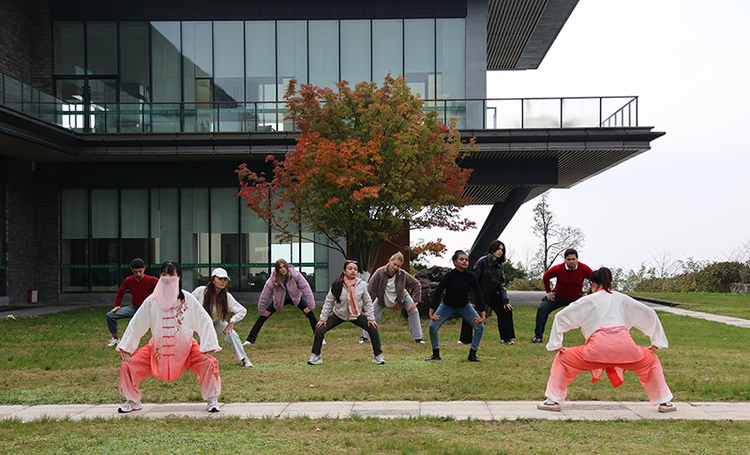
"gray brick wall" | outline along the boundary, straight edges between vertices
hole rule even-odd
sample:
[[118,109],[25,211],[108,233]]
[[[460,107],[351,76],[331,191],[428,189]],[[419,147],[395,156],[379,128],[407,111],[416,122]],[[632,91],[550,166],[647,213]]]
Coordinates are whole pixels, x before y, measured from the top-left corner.
[[49,13],[49,2],[38,0],[0,0],[0,70],[23,81],[48,92],[52,92],[52,51],[51,28]]
[[7,163],[7,281],[9,304],[14,305],[22,304],[28,301],[28,289],[35,289],[39,290],[39,303],[52,304],[58,302],[60,284],[59,253],[59,193],[57,181],[57,165],[49,163],[36,163],[8,158]]

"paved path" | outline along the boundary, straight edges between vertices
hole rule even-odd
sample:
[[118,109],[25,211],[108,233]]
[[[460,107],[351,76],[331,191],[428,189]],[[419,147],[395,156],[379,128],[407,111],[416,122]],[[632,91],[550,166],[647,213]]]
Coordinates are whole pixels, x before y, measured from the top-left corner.
[[496,420],[537,419],[562,420],[667,420],[676,419],[699,420],[750,420],[750,402],[675,402],[678,411],[670,413],[659,413],[655,407],[646,402],[566,402],[560,412],[541,411],[536,409],[537,402],[523,401],[462,401],[440,402],[390,401],[342,402],[249,403],[232,403],[222,404],[220,413],[207,413],[205,403],[143,404],[143,410],[121,415],[116,411],[120,404],[91,405],[48,405],[26,406],[20,405],[0,406],[0,419],[17,419],[28,422],[45,417],[60,419],[69,418],[75,420],[98,418],[129,418],[133,417],[160,418],[171,416],[212,418],[220,417],[255,418],[291,418],[304,416],[311,418],[349,418],[355,416],[385,418],[450,417],[457,419]]

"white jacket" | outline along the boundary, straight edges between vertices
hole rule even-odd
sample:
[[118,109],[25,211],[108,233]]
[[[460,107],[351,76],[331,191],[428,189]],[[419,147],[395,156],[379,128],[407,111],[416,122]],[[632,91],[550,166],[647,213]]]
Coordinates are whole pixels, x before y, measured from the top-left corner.
[[550,335],[550,339],[546,347],[550,351],[554,351],[563,346],[563,333],[580,327],[587,341],[593,333],[602,328],[624,327],[629,330],[634,326],[650,338],[651,344],[659,348],[668,348],[668,341],[656,312],[647,306],[628,296],[615,291],[608,293],[604,289],[593,294],[583,297],[562,310],[555,316]]
[[[231,293],[227,292],[227,302],[229,311],[234,314],[229,321],[231,323],[236,323],[240,321],[245,317],[247,312],[246,308],[242,305],[233,297]],[[205,290],[206,286],[199,286],[191,293],[203,307],[204,304]],[[218,320],[218,314],[211,314],[210,317],[214,320]]]

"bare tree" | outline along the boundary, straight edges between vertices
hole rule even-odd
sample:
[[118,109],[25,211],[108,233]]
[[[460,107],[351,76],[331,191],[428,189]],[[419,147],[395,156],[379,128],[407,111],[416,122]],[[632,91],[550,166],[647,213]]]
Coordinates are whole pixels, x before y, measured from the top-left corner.
[[535,235],[539,237],[542,242],[539,249],[536,254],[536,262],[542,272],[548,269],[555,261],[558,257],[562,257],[566,249],[571,248],[579,248],[583,246],[585,242],[585,237],[582,231],[578,228],[570,226],[561,226],[555,220],[555,215],[550,209],[548,200],[548,196],[545,192],[534,209],[534,224],[532,228]]
[[750,238],[741,245],[728,252],[722,250],[722,255],[727,262],[750,263]]
[[650,264],[653,267],[655,278],[667,278],[675,276],[681,272],[681,262],[676,253],[668,249],[657,249],[650,253],[653,260]]

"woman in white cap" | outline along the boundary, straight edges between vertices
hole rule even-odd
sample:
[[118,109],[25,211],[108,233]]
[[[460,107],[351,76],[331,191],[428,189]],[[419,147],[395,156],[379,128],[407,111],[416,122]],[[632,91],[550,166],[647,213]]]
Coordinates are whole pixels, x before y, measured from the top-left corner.
[[[246,354],[241,341],[234,328],[234,324],[245,317],[247,310],[226,289],[229,279],[227,272],[222,268],[215,268],[212,273],[209,283],[205,286],[199,286],[191,293],[202,305],[211,318],[217,335],[223,336],[224,340],[229,343],[243,367],[249,367],[253,366]],[[227,317],[229,312],[235,313],[227,323]]]

